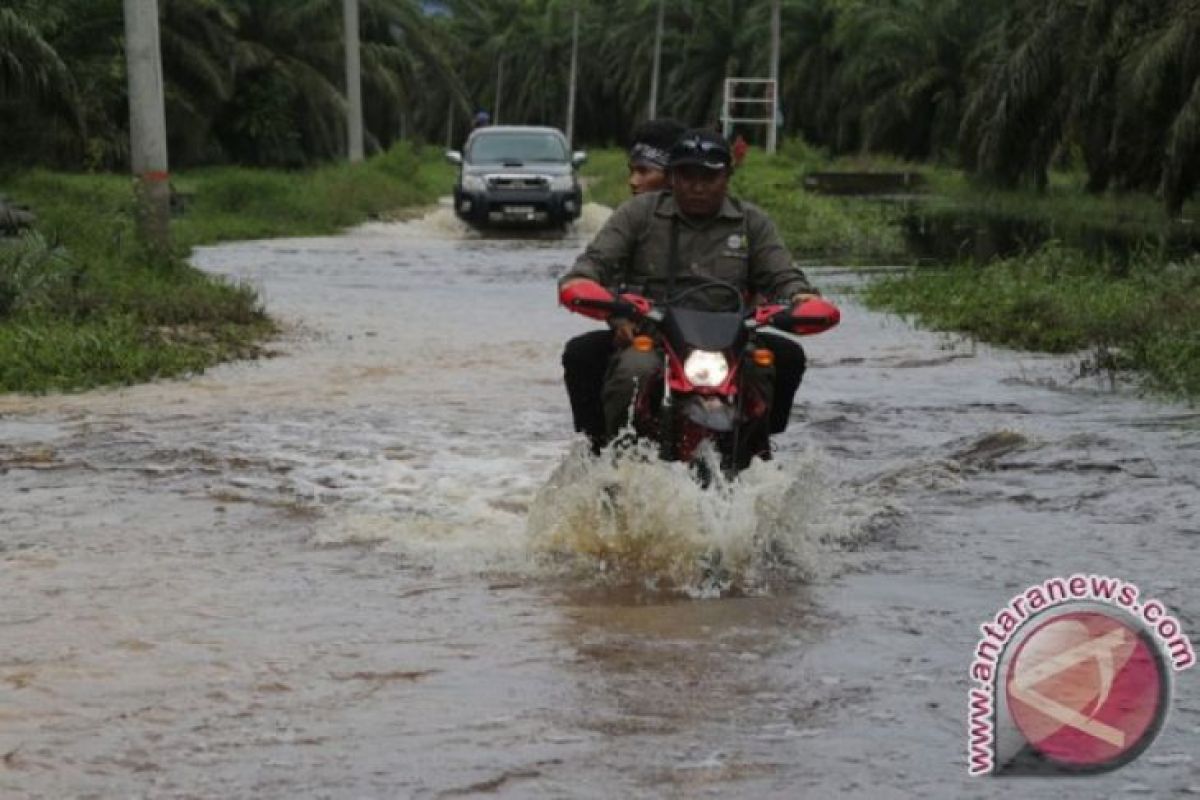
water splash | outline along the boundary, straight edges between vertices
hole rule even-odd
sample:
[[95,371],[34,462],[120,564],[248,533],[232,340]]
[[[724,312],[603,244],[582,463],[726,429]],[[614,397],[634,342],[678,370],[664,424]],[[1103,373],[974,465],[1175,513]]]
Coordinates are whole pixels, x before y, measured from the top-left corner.
[[657,461],[649,445],[592,459],[583,446],[570,453],[534,500],[528,522],[529,543],[544,565],[565,571],[576,579],[619,584],[644,584],[647,588],[699,597],[761,593],[778,584],[811,580],[830,571],[834,552],[859,535],[860,526],[853,516],[836,513],[836,491],[827,477],[828,465],[819,452],[810,449],[782,461],[757,462],[731,482],[717,476],[707,488],[701,486],[687,465]]

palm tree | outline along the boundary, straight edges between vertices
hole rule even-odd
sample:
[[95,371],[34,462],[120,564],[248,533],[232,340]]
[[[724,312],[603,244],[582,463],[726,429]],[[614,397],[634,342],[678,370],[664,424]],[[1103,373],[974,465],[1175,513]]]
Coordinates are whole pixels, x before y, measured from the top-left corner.
[[681,51],[672,67],[666,73],[666,106],[678,118],[693,125],[710,123],[718,118],[722,109],[725,78],[732,77],[766,76],[765,62],[768,38],[765,14],[753,15],[752,10],[763,0],[691,0],[683,4],[685,15]]
[[363,74],[367,129],[381,146],[387,146],[402,130],[420,132],[429,137],[436,137],[444,125],[448,99],[465,116],[470,110],[467,91],[457,69],[461,59],[448,26],[422,13],[420,5],[410,0],[362,0]]
[[955,142],[968,88],[969,60],[1002,6],[997,0],[984,2],[964,0],[891,0],[887,2],[858,2],[845,9],[837,27],[837,42],[843,57],[837,80],[838,93],[854,102],[843,106],[843,113],[850,108],[860,127],[861,145],[865,150],[885,150],[910,158],[925,158],[948,150]]
[[162,0],[160,7],[160,36],[164,71],[166,112],[172,163],[179,165],[208,162],[221,158],[220,150],[213,137],[213,125],[223,106],[233,95],[235,72],[228,54],[234,51],[237,40],[237,18],[227,6],[217,0]]
[[780,102],[784,109],[785,130],[799,132],[809,141],[825,143],[837,150],[850,149],[850,132],[839,123],[843,97],[834,84],[842,59],[842,52],[834,37],[844,4],[839,0],[792,0],[784,3],[781,9],[782,32],[781,37]]
[[1162,174],[1158,185],[1169,213],[1176,217],[1181,211],[1184,202],[1200,182],[1200,0],[1180,0],[1154,19],[1126,62],[1128,91],[1130,95],[1129,113],[1122,116],[1120,132],[1128,138],[1139,129],[1150,134],[1151,153],[1160,157],[1159,170],[1146,170],[1149,175]]
[[70,75],[65,63],[54,48],[43,38],[42,33],[32,22],[12,8],[0,8],[0,96],[8,97],[32,92],[43,95],[69,92],[71,88]]
[[[56,17],[51,7],[36,15],[34,9],[15,4],[12,8],[0,8],[0,114],[6,121],[0,129],[0,153],[7,154],[19,162],[25,154],[35,150],[45,157],[52,157],[64,143],[78,142],[84,127],[84,120],[78,112],[78,92],[68,65],[45,35],[46,27],[52,25]],[[40,17],[41,26],[32,22]]]
[[991,181],[1001,186],[1014,186],[1027,177],[1043,189],[1048,181],[1047,171],[1056,152],[1074,131],[1082,131],[1092,162],[1104,161],[1103,150],[1095,144],[1105,139],[1105,127],[1112,115],[1099,103],[1110,91],[1112,73],[1120,59],[1120,0],[1026,0],[1016,6],[990,42],[992,62],[985,79],[971,97],[959,137],[966,162]]

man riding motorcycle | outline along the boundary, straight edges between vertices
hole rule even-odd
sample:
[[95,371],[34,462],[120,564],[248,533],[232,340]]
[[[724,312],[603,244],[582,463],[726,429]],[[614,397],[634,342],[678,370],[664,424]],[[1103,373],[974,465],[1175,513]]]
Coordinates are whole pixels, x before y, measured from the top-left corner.
[[[587,280],[624,291],[635,290],[651,299],[663,300],[665,287],[679,283],[715,280],[731,284],[748,296],[756,293],[767,299],[786,298],[795,305],[818,295],[799,268],[794,265],[772,222],[761,209],[727,195],[733,160],[728,142],[713,131],[694,130],[687,132],[670,148],[668,166],[673,190],[642,193],[621,206],[560,281],[560,292]],[[628,410],[638,383],[648,380],[661,366],[657,354],[623,346],[612,358],[605,377],[602,398],[606,437],[612,438],[628,421]],[[804,370],[803,350],[785,337],[763,335],[763,344],[777,354],[774,369],[759,376],[773,402],[770,419],[772,433],[785,429],[792,400]],[[693,299],[714,309],[729,298],[700,292]],[[618,329],[627,326],[627,321],[617,321]]]

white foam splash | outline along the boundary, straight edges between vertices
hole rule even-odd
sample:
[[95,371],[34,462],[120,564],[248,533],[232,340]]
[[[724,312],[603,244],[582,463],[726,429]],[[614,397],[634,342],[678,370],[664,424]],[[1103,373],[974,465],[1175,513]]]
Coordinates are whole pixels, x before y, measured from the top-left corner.
[[580,577],[623,583],[643,583],[653,588],[700,596],[760,592],[777,581],[805,581],[828,573],[833,552],[859,535],[859,525],[850,516],[835,514],[834,490],[825,477],[828,465],[819,453],[811,449],[785,461],[757,462],[732,482],[717,478],[705,489],[684,464],[659,462],[647,448],[617,457],[590,458],[583,448],[570,454],[533,502],[528,523],[529,543],[542,562]]

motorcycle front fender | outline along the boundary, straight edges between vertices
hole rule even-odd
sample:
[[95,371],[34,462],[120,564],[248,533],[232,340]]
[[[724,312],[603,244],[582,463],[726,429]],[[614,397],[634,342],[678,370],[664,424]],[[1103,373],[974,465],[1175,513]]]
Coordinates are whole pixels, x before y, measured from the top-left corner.
[[718,433],[727,433],[733,430],[737,421],[737,409],[728,399],[717,396],[705,396],[693,395],[684,401],[681,410],[685,417],[696,425]]

